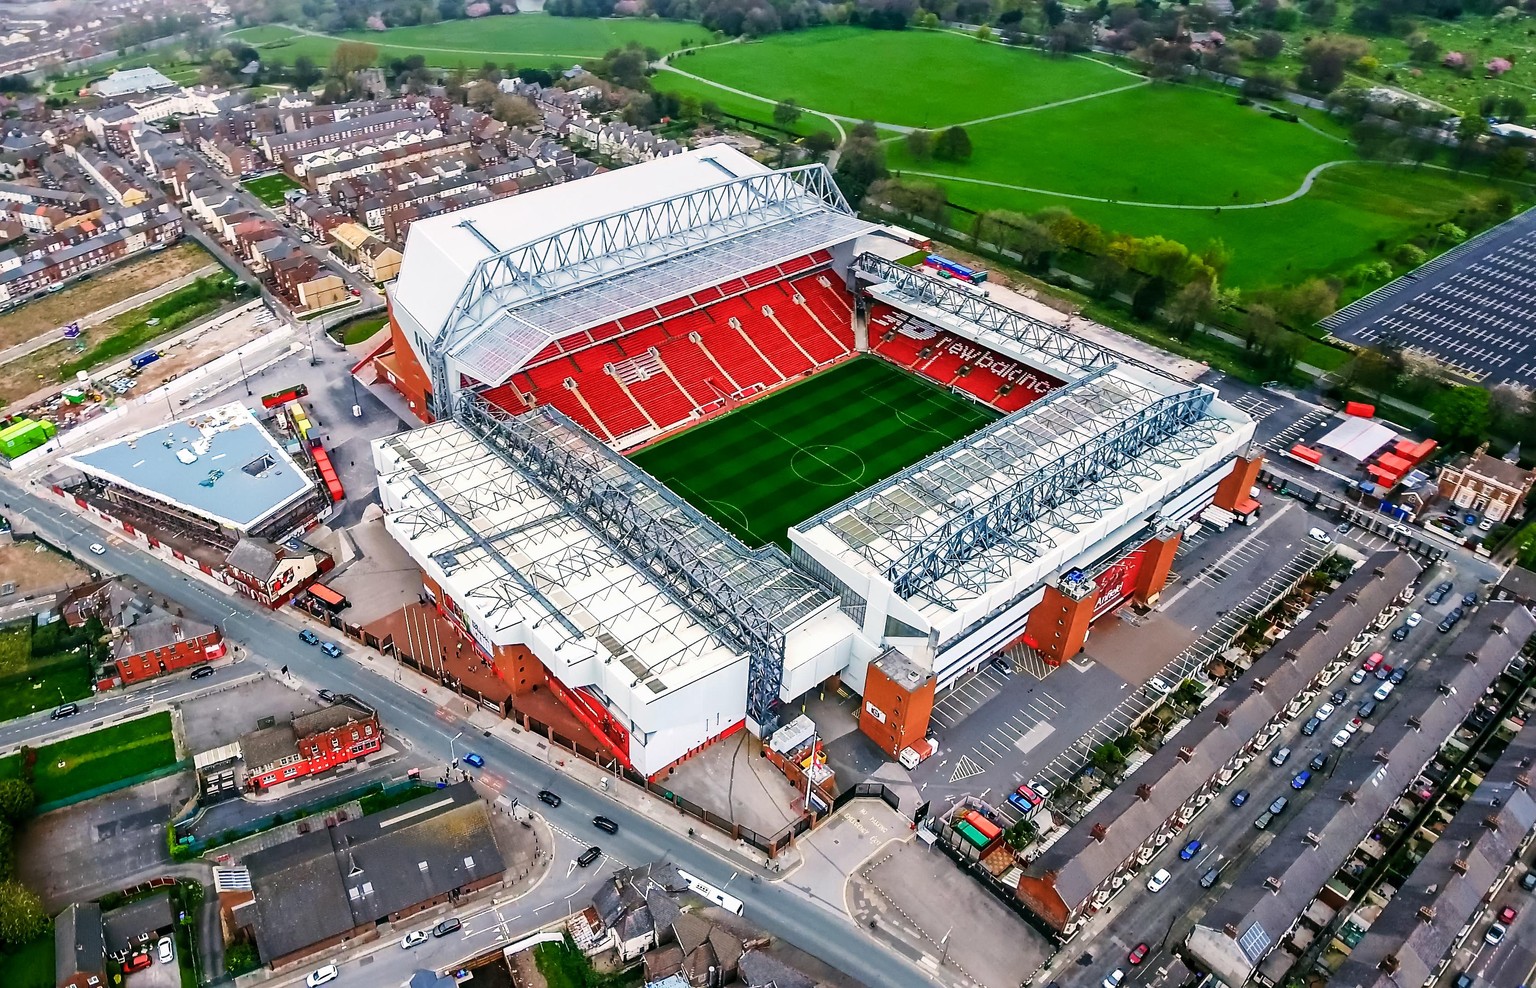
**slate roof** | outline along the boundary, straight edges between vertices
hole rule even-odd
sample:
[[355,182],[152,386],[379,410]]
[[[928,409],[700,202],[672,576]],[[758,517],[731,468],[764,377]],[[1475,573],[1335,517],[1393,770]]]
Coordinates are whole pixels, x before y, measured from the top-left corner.
[[67,907],[55,920],[55,965],[57,977],[61,983],[74,974],[92,974],[105,979],[104,965],[105,947],[101,908],[95,903],[75,903]]
[[[1514,602],[1483,605],[1455,641],[1453,650],[1420,675],[1438,677],[1455,690],[1449,697],[1435,690],[1408,690],[1395,716],[1360,734],[1342,753],[1333,771],[1322,779],[1322,790],[1288,822],[1283,830],[1232,881],[1232,886],[1190,934],[1187,944],[1195,960],[1229,983],[1242,983],[1278,943],[1363,837],[1469,713],[1488,687],[1536,630],[1536,618]],[[1354,803],[1343,801],[1346,790],[1354,793]],[[1377,753],[1388,753],[1384,764],[1377,760]],[[1418,719],[1417,729],[1408,723],[1410,716]],[[1278,890],[1265,883],[1278,880]]]
[[[1063,903],[1073,911],[1188,799],[1262,729],[1328,662],[1336,657],[1421,571],[1404,553],[1379,553],[1316,606],[1307,626],[1297,629],[1256,660],[1244,678],[1228,691],[1232,694],[1200,711],[1179,733],[1175,741],[1164,746],[1051,847],[1030,868],[1032,875],[1055,874],[1054,886]],[[1138,793],[1141,784],[1151,785],[1150,798],[1142,799]],[[1102,841],[1093,837],[1094,826],[1102,824]],[[1260,679],[1267,683],[1262,693],[1251,688]],[[1225,710],[1229,720],[1225,728],[1216,720]],[[1194,749],[1188,762],[1179,755],[1184,748]],[[1314,630],[1326,622],[1327,630]]]
[[487,810],[469,782],[433,792],[395,808],[304,835],[249,855],[243,862],[250,871],[255,897],[257,941],[262,958],[269,962],[456,889],[499,875],[506,869]]
[[173,926],[175,919],[170,898],[169,891],[163,891],[104,913],[103,920],[106,947],[110,953],[126,950],[138,945],[141,936],[146,934],[157,935]]

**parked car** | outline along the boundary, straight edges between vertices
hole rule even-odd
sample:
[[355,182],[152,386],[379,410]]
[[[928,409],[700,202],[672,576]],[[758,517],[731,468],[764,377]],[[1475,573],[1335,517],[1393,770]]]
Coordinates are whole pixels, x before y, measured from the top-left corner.
[[1242,789],[1233,795],[1231,802],[1234,807],[1241,807],[1246,803],[1250,795],[1249,789]]
[[1321,720],[1315,716],[1311,716],[1304,724],[1301,729],[1301,734],[1309,737],[1315,734],[1321,725]]
[[437,924],[432,931],[432,935],[437,938],[441,938],[459,930],[462,926],[462,921],[456,917],[448,917]]
[[619,828],[618,824],[611,819],[600,815],[593,818],[593,825],[599,829],[611,834],[616,834]]
[[333,703],[338,702],[339,696],[333,692],[327,689],[319,689],[317,694],[320,699],[327,703]]
[[1406,677],[1407,673],[1405,668],[1399,667],[1394,669],[1388,679],[1391,684],[1396,685],[1401,684]]
[[554,792],[544,789],[537,792],[537,798],[542,802],[552,807],[556,807],[560,806],[562,802],[562,798]]
[[196,680],[206,678],[215,674],[215,670],[213,666],[205,665],[193,669],[189,676],[190,679]]
[[1357,708],[1357,713],[1360,718],[1367,719],[1373,714],[1378,702],[1373,698],[1367,698],[1361,702]]
[[401,947],[404,949],[411,949],[425,942],[429,939],[429,934],[427,930],[416,930],[407,933],[401,941]]
[[1311,770],[1302,770],[1295,775],[1292,780],[1291,785],[1293,789],[1298,790],[1302,789],[1309,783],[1311,776]]
[[1531,891],[1536,890],[1536,871],[1527,871],[1522,877],[1520,881],[1521,888],[1527,891]]
[[122,965],[124,972],[131,973],[150,967],[153,963],[153,959],[148,951],[142,951],[132,955],[126,959]]
[[323,641],[320,645],[320,649],[325,655],[334,658],[342,656],[342,650],[336,643],[329,641]]
[[1128,954],[1128,962],[1132,965],[1138,965],[1144,960],[1150,949],[1148,943],[1142,942],[1133,948]]
[[1363,720],[1358,716],[1352,719],[1349,723],[1345,725],[1344,731],[1349,735],[1357,733],[1363,726]]
[[1223,862],[1210,868],[1201,876],[1200,883],[1201,887],[1205,888],[1209,888],[1213,886],[1219,878],[1221,872],[1225,865]]
[[1203,845],[1201,841],[1197,839],[1192,839],[1182,848],[1179,855],[1181,859],[1187,861],[1192,859],[1200,850]]
[[1373,694],[1373,698],[1378,701],[1385,701],[1395,689],[1395,684],[1389,681],[1381,684]]
[[1311,528],[1308,533],[1309,537],[1320,544],[1327,545],[1331,544],[1333,540],[1328,534],[1321,529],[1317,528]]
[[1475,591],[1464,594],[1461,601],[1464,607],[1469,607],[1476,606],[1480,599]]
[[1261,830],[1265,830],[1273,819],[1275,815],[1272,811],[1266,810],[1255,820],[1255,827]]
[[1336,733],[1331,740],[1331,744],[1336,747],[1343,747],[1349,740],[1353,733],[1352,731],[1345,729]]
[[1501,923],[1495,922],[1489,928],[1485,934],[1484,941],[1491,946],[1497,946],[1508,932],[1507,927]]
[[1426,602],[1431,605],[1437,605],[1441,603],[1447,595],[1453,591],[1453,584],[1449,581],[1445,581],[1440,584],[1426,596]]
[[1422,613],[1415,611],[1409,614],[1405,621],[1405,625],[1410,628],[1417,627],[1422,621]]
[[1367,674],[1364,669],[1356,669],[1352,674],[1350,678],[1350,683],[1358,685],[1366,680]]
[[1116,969],[1103,979],[1101,983],[1101,988],[1120,988],[1124,981],[1125,973],[1122,969]]
[[1320,721],[1326,721],[1337,708],[1331,703],[1325,702],[1316,710],[1314,716]]
[[1404,641],[1408,636],[1411,630],[1410,626],[1405,624],[1394,630],[1391,635],[1392,640],[1399,642]]
[[57,720],[72,716],[78,714],[80,709],[77,703],[72,702],[61,705],[52,712],[50,719]]
[[1276,751],[1271,757],[1272,764],[1276,766],[1283,766],[1289,758],[1291,754],[1291,748],[1287,746],[1283,746]]
[[1437,630],[1443,633],[1448,632],[1463,618],[1464,612],[1462,608],[1458,607],[1450,612],[1437,626]]
[[318,645],[320,642],[319,636],[312,630],[307,628],[300,631],[298,637],[305,643],[311,645]]
[[1347,702],[1348,698],[1348,692],[1342,688],[1337,688],[1330,694],[1330,702],[1337,707]]
[[335,964],[329,964],[310,973],[305,980],[306,988],[313,988],[336,980],[339,975],[339,970]]
[[1308,765],[1309,769],[1315,772],[1320,771],[1325,767],[1329,756],[1325,753],[1319,752],[1309,761]]
[[583,868],[588,867],[602,856],[602,852],[600,847],[594,845],[585,850],[577,859],[577,865]]
[[1367,673],[1374,673],[1380,666],[1385,658],[1382,652],[1373,652],[1363,664],[1361,668]]
[[1159,869],[1147,882],[1147,890],[1154,893],[1161,891],[1168,884],[1171,879],[1171,873],[1165,869]]
[[89,548],[92,553],[98,555],[104,555],[106,551],[104,546],[99,543],[92,543]]
[[1283,796],[1279,796],[1269,805],[1269,811],[1277,815],[1283,812],[1288,805],[1288,798]]
[[175,959],[173,939],[169,936],[162,936],[157,943],[156,950],[158,961],[163,964],[171,964]]

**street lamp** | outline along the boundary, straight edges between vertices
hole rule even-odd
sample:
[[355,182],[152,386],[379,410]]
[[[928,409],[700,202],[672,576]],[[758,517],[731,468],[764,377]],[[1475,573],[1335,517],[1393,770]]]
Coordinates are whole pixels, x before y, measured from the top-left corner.
[[252,396],[253,393],[248,381],[247,373],[243,364],[243,354],[237,348],[236,354],[241,373],[241,383],[244,384],[248,396]]
[[458,761],[456,754],[455,743],[462,735],[464,731],[461,731],[450,739],[450,749],[451,761],[449,766],[450,770],[457,767]]

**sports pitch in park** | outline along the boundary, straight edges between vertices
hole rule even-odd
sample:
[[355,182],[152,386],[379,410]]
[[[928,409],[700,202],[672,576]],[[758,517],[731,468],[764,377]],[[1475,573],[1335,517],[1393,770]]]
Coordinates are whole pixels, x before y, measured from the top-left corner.
[[859,357],[634,454],[635,462],[750,546],[772,543],[788,548],[787,529],[997,419],[998,414],[874,357]]

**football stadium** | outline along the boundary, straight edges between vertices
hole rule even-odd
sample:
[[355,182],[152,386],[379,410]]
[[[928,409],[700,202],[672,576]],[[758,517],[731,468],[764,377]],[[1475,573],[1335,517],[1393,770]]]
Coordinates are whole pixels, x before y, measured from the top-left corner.
[[916,237],[858,218],[821,164],[773,171],[729,147],[709,147],[419,221],[410,229],[401,276],[390,288],[390,336],[369,370],[398,391],[424,425],[373,444],[387,526],[421,570],[424,591],[517,693],[546,686],[629,768],[651,777],[741,727],[766,738],[798,697],[831,680],[864,697],[863,729],[892,755],[925,737],[933,696],[994,655],[1025,648],[1053,667],[1080,652],[1095,620],[1128,601],[1153,602],[1166,582],[1182,530],[1202,511],[1253,516],[1253,422],[1211,391],[991,299],[980,273],[926,254]]

